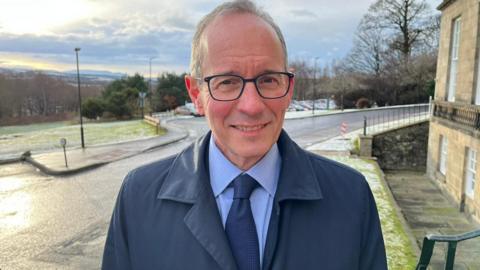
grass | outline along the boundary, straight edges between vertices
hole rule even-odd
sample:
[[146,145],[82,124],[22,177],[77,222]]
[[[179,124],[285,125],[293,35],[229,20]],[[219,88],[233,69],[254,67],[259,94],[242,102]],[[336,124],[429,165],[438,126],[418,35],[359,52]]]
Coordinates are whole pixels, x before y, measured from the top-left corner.
[[[57,123],[38,124],[22,126],[8,127],[0,127],[0,155],[4,154],[21,153],[25,151],[45,151],[60,148],[59,140],[62,138],[67,138],[67,147],[76,147],[81,145],[80,132],[80,125],[70,125],[64,122],[55,122]],[[156,136],[156,129],[140,120],[133,120],[131,121],[122,121],[103,123],[88,123],[84,124],[84,136],[85,144],[90,146],[94,145],[103,144],[114,143],[151,137]],[[160,135],[165,132],[160,129]]]
[[385,241],[388,265],[388,269],[395,270],[414,269],[417,262],[417,258],[411,242],[396,211],[394,204],[393,199],[387,191],[387,188],[382,180],[382,174],[377,165],[374,161],[343,157],[330,157],[353,168],[361,172],[366,178],[369,184],[375,198],[381,222],[384,240]]
[[43,123],[39,124],[23,125],[10,126],[0,127],[0,136],[5,135],[15,134],[22,133],[37,131],[54,128],[62,127],[68,125],[70,125],[70,122],[66,121],[58,121],[60,122]]

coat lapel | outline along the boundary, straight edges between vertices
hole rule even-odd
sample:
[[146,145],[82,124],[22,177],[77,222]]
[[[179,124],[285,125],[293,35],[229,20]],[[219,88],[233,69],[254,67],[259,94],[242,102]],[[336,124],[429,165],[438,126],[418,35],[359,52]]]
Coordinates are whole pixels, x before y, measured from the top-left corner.
[[278,185],[274,200],[265,247],[263,269],[270,269],[275,253],[277,247],[279,226],[281,221],[281,206],[283,201],[290,200],[319,200],[323,198],[316,172],[313,168],[307,153],[292,141],[283,129],[277,142],[281,156],[282,162],[282,167],[280,173]]
[[208,134],[183,151],[174,162],[167,177],[158,194],[158,199],[167,199],[185,203],[193,204],[191,209],[185,216],[184,221],[186,225],[196,239],[213,258],[217,262],[221,269],[230,270],[235,270],[236,266],[221,220],[216,202],[210,185],[208,167],[208,147],[210,132]]

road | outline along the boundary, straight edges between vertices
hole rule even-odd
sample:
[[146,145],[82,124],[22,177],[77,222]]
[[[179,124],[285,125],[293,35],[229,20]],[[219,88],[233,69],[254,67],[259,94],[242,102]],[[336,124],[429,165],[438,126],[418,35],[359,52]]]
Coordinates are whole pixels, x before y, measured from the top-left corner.
[[[175,154],[193,141],[195,137],[205,133],[208,129],[203,118],[194,118],[174,121],[190,130],[190,137],[177,143],[156,149],[152,151],[112,163],[94,170],[68,177],[55,177],[43,175],[28,165],[20,163],[0,166],[0,270],[21,269],[99,269],[106,232],[117,193],[123,178],[130,170],[147,163]],[[364,114],[371,117],[379,112],[361,112],[285,121],[285,128],[294,140],[303,147],[339,135],[339,123],[346,122],[350,130],[362,128]]]

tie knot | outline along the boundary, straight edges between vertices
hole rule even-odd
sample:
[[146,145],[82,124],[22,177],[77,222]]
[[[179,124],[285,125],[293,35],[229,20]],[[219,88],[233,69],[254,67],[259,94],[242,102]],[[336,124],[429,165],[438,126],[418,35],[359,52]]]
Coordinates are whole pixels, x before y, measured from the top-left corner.
[[258,186],[258,182],[253,178],[247,174],[241,174],[233,181],[234,187],[234,199],[249,199],[251,194],[256,187]]

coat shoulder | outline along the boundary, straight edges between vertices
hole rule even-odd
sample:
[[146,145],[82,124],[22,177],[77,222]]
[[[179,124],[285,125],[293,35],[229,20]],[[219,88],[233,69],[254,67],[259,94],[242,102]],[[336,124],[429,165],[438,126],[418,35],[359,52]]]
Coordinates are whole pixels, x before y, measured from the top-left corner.
[[323,191],[327,192],[327,190],[335,190],[341,193],[350,194],[355,197],[361,194],[361,196],[365,195],[365,191],[370,190],[367,180],[363,174],[351,167],[334,160],[306,151],[312,167],[315,173],[317,180]]
[[359,172],[353,168],[337,161],[318,155],[314,153],[310,152],[304,150],[307,154],[312,162],[313,166],[317,167],[322,167],[328,170],[339,172],[343,173],[352,177],[357,177],[364,178],[364,176]]
[[126,192],[131,193],[131,192],[135,193],[144,192],[148,190],[155,190],[158,192],[170,170],[171,167],[178,155],[174,155],[169,157],[141,166],[133,170],[128,173],[124,180],[122,189]]

